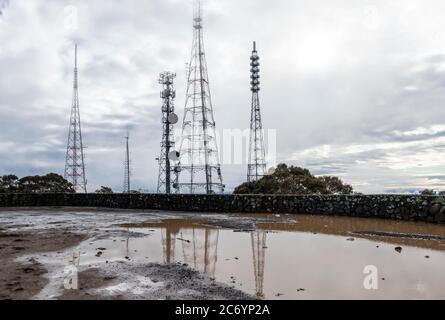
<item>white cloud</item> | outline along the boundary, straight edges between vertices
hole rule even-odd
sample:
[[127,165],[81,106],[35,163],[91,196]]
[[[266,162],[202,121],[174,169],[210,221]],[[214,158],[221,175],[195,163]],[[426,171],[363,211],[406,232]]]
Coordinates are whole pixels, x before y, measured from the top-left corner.
[[[445,114],[445,55],[445,2],[414,0],[396,2],[359,0],[352,3],[346,0],[298,2],[290,0],[264,1],[207,0],[205,4],[205,43],[217,126],[219,130],[230,128],[246,129],[250,118],[249,57],[252,41],[256,39],[261,57],[262,86],[261,101],[265,128],[277,129],[280,160],[308,167],[316,173],[337,174],[360,190],[374,192],[442,186],[441,169],[444,156]],[[66,138],[72,86],[73,43],[79,42],[80,98],[84,137],[87,147],[87,176],[92,189],[104,184],[119,189],[123,179],[124,135],[130,130],[135,186],[154,191],[156,184],[160,134],[160,108],[158,74],[166,70],[177,72],[177,112],[182,115],[185,86],[185,63],[189,58],[192,37],[191,2],[178,0],[126,1],[124,5],[117,0],[75,1],[78,28],[66,28],[66,7],[74,4],[70,1],[20,0],[2,1],[0,8],[0,173],[14,172],[20,175],[50,171],[63,172]],[[223,174],[229,190],[245,179],[244,166],[223,166]]]

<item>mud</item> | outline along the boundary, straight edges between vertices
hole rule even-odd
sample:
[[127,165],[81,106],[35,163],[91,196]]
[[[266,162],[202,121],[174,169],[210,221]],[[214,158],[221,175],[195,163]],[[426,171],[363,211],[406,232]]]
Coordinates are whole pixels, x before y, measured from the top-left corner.
[[227,300],[254,300],[254,297],[227,285],[216,282],[214,278],[190,268],[186,265],[178,263],[170,264],[160,264],[156,263],[133,265],[135,264],[118,262],[109,264],[106,269],[89,269],[79,273],[79,290],[65,290],[58,298],[63,300],[84,299],[88,300],[107,299],[157,300]]
[[408,239],[429,240],[437,241],[440,240],[445,240],[445,237],[441,236],[425,234],[414,234],[400,233],[392,232],[370,231],[354,231],[350,234],[374,237],[372,236],[379,237],[404,238]]
[[[0,278],[0,299],[62,299],[66,300],[131,299],[331,299],[404,299],[445,298],[445,281],[442,275],[442,267],[445,263],[445,226],[356,218],[260,214],[256,215],[193,214],[177,212],[108,210],[65,208],[44,208],[24,210],[0,209],[0,252],[2,263]],[[363,270],[366,265],[375,265],[379,271],[379,291],[370,291],[363,288]],[[65,289],[66,269],[76,269],[78,287],[74,290]]]
[[[15,300],[30,299],[46,286],[48,281],[44,276],[47,272],[46,268],[39,262],[33,258],[29,258],[23,263],[17,262],[16,257],[27,254],[34,254],[43,252],[63,250],[80,243],[87,236],[64,230],[50,230],[43,232],[9,232],[7,228],[3,227],[0,230],[0,251],[1,261],[0,284],[0,299],[7,300]],[[16,225],[12,225],[13,229],[21,226]]]
[[[7,215],[0,211],[0,216],[9,222],[0,224],[0,253],[2,264],[0,275],[0,300],[48,299],[77,300],[136,299],[177,299],[181,300],[198,299],[210,300],[214,299],[249,300],[255,298],[250,295],[225,284],[219,283],[206,274],[192,269],[183,263],[163,264],[157,263],[141,264],[126,262],[111,262],[99,267],[91,265],[78,266],[78,288],[74,290],[66,290],[62,278],[54,286],[50,280],[59,275],[54,269],[53,263],[48,263],[52,256],[63,262],[61,267],[74,261],[60,258],[66,251],[70,252],[83,241],[99,241],[105,239],[120,238],[135,239],[148,236],[146,234],[119,228],[103,229],[106,224],[109,228],[111,221],[116,220],[108,215],[103,224],[94,222],[94,227],[90,227],[93,221],[83,224],[70,219],[62,220],[60,216],[48,217],[46,210],[33,210],[29,212],[17,211],[18,216],[14,217],[15,209]],[[96,213],[100,215],[101,211],[83,209],[79,211],[63,210],[64,215],[87,213]],[[21,214],[34,223],[22,224],[13,222],[20,218]],[[156,219],[156,212],[147,213],[152,219]],[[111,211],[117,217],[121,211]],[[84,222],[92,217],[82,216]],[[61,209],[50,208],[50,212]],[[96,248],[104,251],[107,248]],[[70,229],[63,229],[68,225]]]

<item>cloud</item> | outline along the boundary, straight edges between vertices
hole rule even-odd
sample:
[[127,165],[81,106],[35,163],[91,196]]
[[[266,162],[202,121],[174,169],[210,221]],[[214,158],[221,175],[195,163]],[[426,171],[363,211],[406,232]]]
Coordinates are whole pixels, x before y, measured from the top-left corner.
[[[316,173],[338,175],[363,192],[407,192],[427,187],[443,189],[444,155],[445,84],[445,31],[443,18],[445,3],[439,0],[429,1],[413,0],[408,3],[382,1],[355,1],[337,0],[329,2],[319,0],[303,3],[290,0],[264,1],[206,0],[204,10],[204,35],[217,130],[248,128],[250,116],[249,59],[252,41],[256,39],[261,59],[261,103],[265,128],[277,130],[278,160],[307,167]],[[192,36],[192,1],[168,0],[139,1],[129,0],[124,5],[118,0],[76,1],[55,0],[3,1],[0,6],[0,173],[13,172],[20,175],[63,171],[72,90],[73,42],[79,42],[80,104],[90,190],[106,184],[120,191],[123,182],[124,136],[128,130],[131,136],[133,183],[135,187],[152,191],[156,189],[158,167],[155,159],[159,154],[161,130],[158,74],[167,70],[177,72],[176,110],[182,119],[185,86],[185,64],[189,59]],[[245,179],[247,169],[242,165],[223,165],[223,177],[230,190]]]

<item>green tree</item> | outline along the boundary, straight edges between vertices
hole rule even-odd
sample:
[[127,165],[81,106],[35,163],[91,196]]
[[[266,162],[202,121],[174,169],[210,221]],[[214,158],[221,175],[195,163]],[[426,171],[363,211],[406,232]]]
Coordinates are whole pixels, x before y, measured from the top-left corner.
[[110,187],[102,186],[101,187],[101,188],[95,191],[95,193],[106,194],[112,194],[113,192],[113,191]]
[[234,192],[236,194],[299,194],[303,195],[308,194],[352,194],[353,190],[352,186],[343,183],[342,180],[337,177],[326,176],[318,177],[312,175],[308,169],[280,164],[277,167],[274,173],[263,177],[259,180],[254,182],[246,182],[237,187]]
[[11,174],[9,175],[5,175],[0,177],[0,193],[13,193],[17,191],[18,179],[19,178],[15,175]]
[[21,193],[74,193],[75,191],[73,185],[61,176],[57,174],[53,173],[49,173],[49,174],[42,176],[37,175],[24,177],[18,180],[18,192]]
[[425,189],[419,192],[421,195],[428,196],[432,196],[437,194],[436,191],[435,191],[431,189]]
[[321,180],[325,187],[328,194],[351,194],[353,193],[353,189],[351,185],[345,184],[344,184],[342,180],[337,177],[329,176],[322,176],[317,179]]

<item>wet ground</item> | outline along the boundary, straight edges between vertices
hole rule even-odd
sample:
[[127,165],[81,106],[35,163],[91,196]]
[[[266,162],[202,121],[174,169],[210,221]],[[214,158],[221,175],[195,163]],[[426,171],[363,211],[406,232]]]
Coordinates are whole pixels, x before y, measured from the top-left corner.
[[[445,278],[442,273],[445,262],[445,226],[430,224],[354,218],[295,215],[222,215],[136,211],[61,208],[61,209],[0,210],[0,252],[4,261],[0,281],[0,298],[69,299],[249,299],[253,298],[280,299],[445,299]],[[73,286],[72,277],[78,273],[78,290],[66,290]]]

